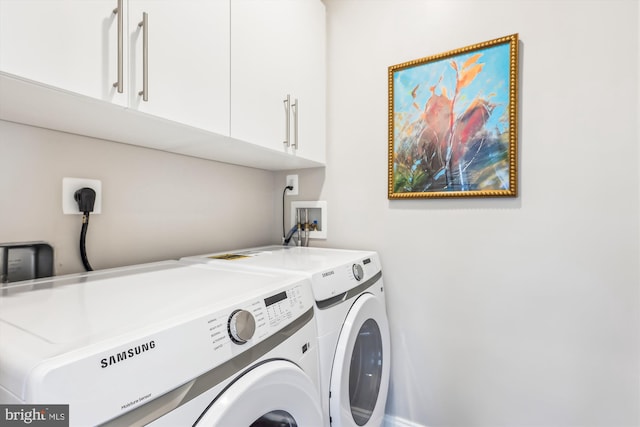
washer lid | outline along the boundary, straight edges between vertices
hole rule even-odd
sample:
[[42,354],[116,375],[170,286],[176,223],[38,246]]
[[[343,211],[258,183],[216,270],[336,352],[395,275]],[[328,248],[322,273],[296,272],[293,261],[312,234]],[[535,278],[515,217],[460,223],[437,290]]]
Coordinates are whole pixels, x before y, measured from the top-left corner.
[[266,272],[240,272],[222,268],[213,269],[171,261],[149,265],[144,265],[93,274],[56,277],[9,288],[5,295],[0,295],[0,322],[8,324],[51,345],[64,345],[68,350],[76,346],[85,346],[93,342],[127,333],[178,317],[203,310],[215,311],[227,307],[230,303],[252,298],[258,291],[277,287],[287,282],[293,283],[299,279]]
[[[265,304],[262,299],[287,288],[308,289],[308,285],[301,276],[262,272],[241,272],[228,269],[186,264],[174,261],[76,275],[64,276],[9,286],[0,297],[0,384],[20,399],[30,403],[38,400],[39,386],[43,380],[53,381],[52,371],[62,372],[61,365],[80,374],[85,382],[101,375],[116,378],[113,372],[116,368],[123,372],[122,377],[127,378],[125,371],[134,370],[137,363],[145,364],[145,358],[163,357],[171,351],[181,351],[179,347],[159,345],[159,335],[168,334],[167,341],[180,338],[183,345],[213,347],[206,339],[210,334],[207,323],[197,319],[214,318],[215,324],[225,326],[230,309],[239,305]],[[297,310],[310,309],[313,302],[310,289],[295,297]],[[162,364],[146,364],[149,369],[164,369]],[[118,362],[118,357],[128,362],[111,365],[111,358]],[[104,356],[108,370],[101,366]],[[146,352],[146,346],[155,349]],[[174,369],[174,375],[183,375]],[[188,357],[201,357],[197,353]],[[192,360],[189,367],[195,366]]]

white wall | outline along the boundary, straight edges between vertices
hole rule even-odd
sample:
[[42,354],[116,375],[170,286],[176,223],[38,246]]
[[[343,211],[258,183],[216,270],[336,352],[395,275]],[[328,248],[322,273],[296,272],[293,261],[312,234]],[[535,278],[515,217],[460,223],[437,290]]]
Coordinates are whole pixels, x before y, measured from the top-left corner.
[[[329,201],[329,239],[316,245],[376,249],[382,256],[392,336],[392,380],[388,413],[426,426],[633,426],[639,424],[640,297],[639,169],[640,99],[638,52],[640,13],[637,0],[574,1],[570,0],[532,1],[326,0],[329,25],[328,168],[300,172],[301,195],[290,199]],[[77,251],[78,217],[61,215],[60,200],[62,176],[101,178],[104,186],[104,213],[91,219],[88,247],[91,262],[98,268],[151,261],[214,250],[273,243],[281,232],[280,205],[284,175],[201,160],[8,123],[0,121],[0,241],[46,240],[55,246],[57,274],[82,270]],[[387,197],[387,66],[517,32],[521,38],[519,198],[495,199],[388,201]]]
[[83,271],[78,248],[81,216],[63,215],[61,202],[62,180],[64,176],[98,179],[103,181],[103,214],[91,216],[87,240],[88,258],[94,269],[98,269],[174,258],[217,250],[274,243],[273,225],[275,218],[273,172],[208,161],[0,121],[0,242],[44,240],[55,248],[55,272],[59,274]]
[[[315,245],[376,249],[380,252],[384,270],[392,338],[392,387],[387,409],[389,414],[427,426],[634,426],[640,425],[639,326],[639,130],[638,1],[539,1],[325,0],[328,12],[328,165],[325,172],[300,171],[301,199],[319,198],[328,201],[329,240]],[[519,197],[513,199],[387,200],[387,66],[514,33],[520,35]]]

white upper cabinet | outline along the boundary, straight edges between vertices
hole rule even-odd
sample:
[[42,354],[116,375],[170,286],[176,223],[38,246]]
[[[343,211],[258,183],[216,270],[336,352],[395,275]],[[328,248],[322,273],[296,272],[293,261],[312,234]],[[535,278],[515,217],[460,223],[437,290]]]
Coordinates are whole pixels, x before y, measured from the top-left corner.
[[[321,0],[0,0],[0,119],[230,163],[273,170],[292,169],[323,166],[325,161],[325,9]],[[284,101],[288,95],[291,101],[287,111]]]
[[[36,81],[117,104],[184,124],[227,135],[229,131],[229,0],[137,0],[121,1],[121,12],[118,0],[0,0],[0,70]],[[143,13],[147,13],[147,102],[140,93],[144,86],[143,63],[145,55],[144,27],[139,25],[143,20]],[[119,30],[123,38],[120,46]],[[120,93],[115,82],[120,82]],[[122,74],[118,80],[119,66]]]
[[117,80],[118,14],[113,12],[117,5],[116,0],[0,0],[0,70],[29,79],[92,97],[126,106],[127,99],[124,94],[118,93],[113,85]]
[[[129,93],[129,107],[147,113],[224,135],[229,135],[229,59],[230,55],[229,0],[129,0],[129,80],[132,89]],[[145,44],[147,49],[147,63],[146,84],[148,100],[144,101],[142,94],[145,82],[144,63]],[[147,39],[145,43],[143,17],[146,12],[147,23]]]
[[[325,12],[323,3],[318,0],[231,0],[231,137],[320,162],[325,162]],[[288,106],[286,100],[289,96]]]

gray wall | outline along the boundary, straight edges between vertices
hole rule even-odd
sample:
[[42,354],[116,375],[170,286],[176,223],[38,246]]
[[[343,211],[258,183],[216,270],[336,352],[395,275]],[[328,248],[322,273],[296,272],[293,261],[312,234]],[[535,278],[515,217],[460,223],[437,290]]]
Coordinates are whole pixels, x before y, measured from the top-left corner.
[[94,269],[106,268],[174,258],[217,250],[273,243],[276,237],[272,225],[275,221],[274,173],[270,172],[208,161],[0,121],[0,242],[43,240],[55,247],[55,273],[62,274],[83,271],[78,248],[81,216],[62,214],[62,177],[96,178],[102,181],[103,201],[102,214],[91,216],[87,240],[88,258]]
[[[328,165],[325,172],[300,172],[301,200],[317,197],[328,201],[329,237],[318,245],[375,249],[380,251],[385,277],[392,337],[392,375],[388,414],[427,426],[639,426],[639,216],[639,38],[638,1],[533,1],[326,0],[328,15]],[[513,199],[387,201],[387,66],[518,32],[521,40],[519,168],[520,197]]]

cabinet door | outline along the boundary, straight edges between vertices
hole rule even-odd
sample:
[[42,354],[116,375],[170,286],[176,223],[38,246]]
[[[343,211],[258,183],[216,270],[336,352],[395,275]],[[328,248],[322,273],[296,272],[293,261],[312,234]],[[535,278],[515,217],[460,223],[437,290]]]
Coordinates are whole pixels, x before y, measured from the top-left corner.
[[292,1],[292,16],[289,23],[293,51],[289,68],[288,79],[292,88],[291,90],[298,103],[298,122],[297,155],[325,163],[326,94],[325,11],[323,3],[318,0]]
[[[324,8],[320,0],[231,0],[231,136],[255,144],[324,162],[325,45]],[[283,143],[287,136],[285,100],[289,94],[293,103],[298,98],[298,137],[300,149],[296,150]],[[294,142],[294,119],[291,113],[290,140]]]
[[[129,78],[133,88],[129,96],[129,106],[143,112],[225,135],[229,134],[229,0],[129,0]],[[143,27],[138,26],[147,12],[148,84],[148,101],[144,101],[139,93],[143,88]]]
[[126,96],[117,92],[112,83],[117,82],[117,31],[118,15],[113,12],[117,5],[117,0],[0,0],[0,70],[29,79],[96,98],[125,105]]

